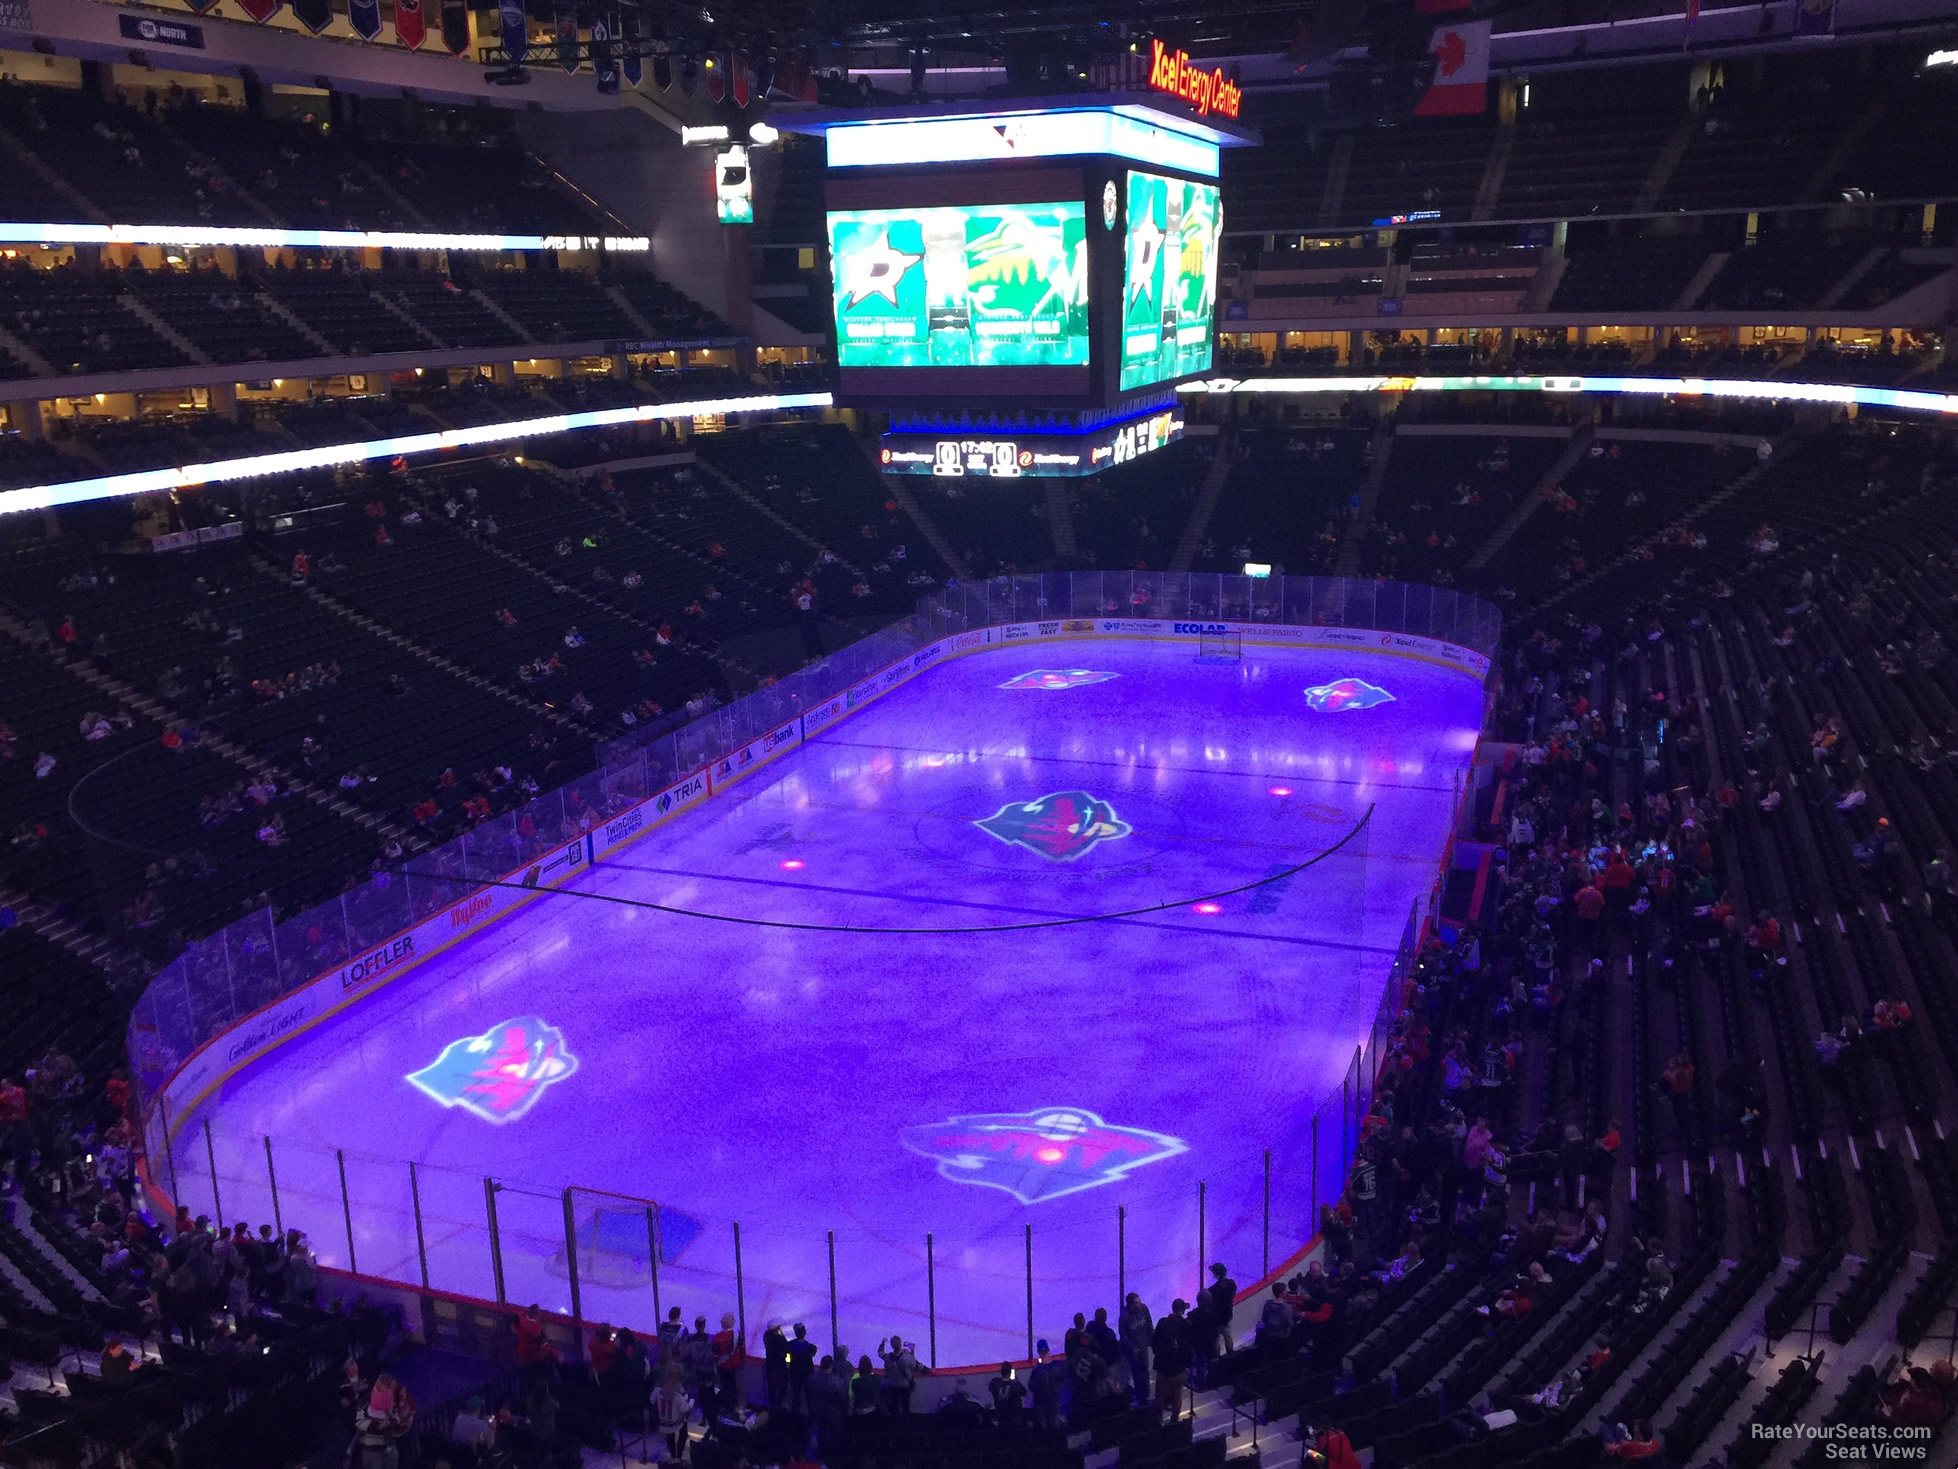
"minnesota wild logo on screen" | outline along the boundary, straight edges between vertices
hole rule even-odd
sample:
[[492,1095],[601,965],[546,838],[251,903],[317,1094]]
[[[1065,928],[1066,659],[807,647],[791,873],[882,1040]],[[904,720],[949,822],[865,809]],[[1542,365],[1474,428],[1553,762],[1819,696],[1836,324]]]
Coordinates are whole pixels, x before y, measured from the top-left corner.
[[1127,174],[1128,226],[1124,295],[1123,346],[1120,386],[1123,390],[1206,370],[1211,366],[1218,249],[1223,218],[1217,186],[1133,172]]
[[828,216],[840,365],[846,367],[1078,365],[1089,362],[1085,207],[1079,200],[1054,203],[831,212]]

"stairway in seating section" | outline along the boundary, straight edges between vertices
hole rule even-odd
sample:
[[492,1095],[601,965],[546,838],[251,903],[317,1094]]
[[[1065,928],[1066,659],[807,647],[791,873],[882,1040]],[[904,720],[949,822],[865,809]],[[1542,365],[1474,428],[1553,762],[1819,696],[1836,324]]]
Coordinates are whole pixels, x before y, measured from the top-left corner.
[[1538,481],[1473,554],[1467,563],[1470,570],[1481,570],[1545,501],[1550,491],[1559,486],[1588,450],[1595,435],[1595,420],[1587,420],[1575,427],[1568,443]]
[[1214,440],[1214,454],[1183,531],[1168,563],[1170,573],[1187,573],[1210,523],[1233,464],[1237,441],[1235,435],[1225,431]]

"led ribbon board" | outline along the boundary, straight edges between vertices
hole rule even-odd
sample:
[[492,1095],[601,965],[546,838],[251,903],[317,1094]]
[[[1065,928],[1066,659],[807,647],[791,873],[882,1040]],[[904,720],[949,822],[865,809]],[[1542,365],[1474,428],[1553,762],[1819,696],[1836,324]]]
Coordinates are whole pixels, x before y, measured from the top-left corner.
[[1550,393],[1696,397],[1861,405],[1931,413],[1958,414],[1958,394],[1833,383],[1811,383],[1736,379],[1562,375],[1449,375],[1441,376],[1361,376],[1234,378],[1220,377],[1180,384],[1176,391],[1187,394],[1299,394],[1446,391],[1538,391]]
[[385,439],[346,443],[273,454],[247,456],[176,468],[118,474],[0,492],[0,514],[103,499],[174,490],[351,463],[542,436],[579,429],[636,422],[744,412],[830,407],[833,397],[827,392],[739,397],[580,412]]
[[51,246],[122,244],[186,248],[242,247],[247,248],[440,249],[479,252],[554,250],[603,250],[618,253],[642,253],[651,250],[649,237],[581,235],[507,235],[398,231],[375,231],[157,225],[0,222],[0,244]]
[[1082,477],[1135,459],[1181,439],[1185,421],[1173,411],[1164,410],[1115,425],[1082,433],[971,434],[889,433],[880,441],[880,466],[886,473],[928,475],[944,478]]
[[1203,137],[1164,124],[1172,121],[1145,108],[1094,109],[881,120],[831,125],[825,132],[828,167],[847,168],[946,163],[967,163],[1110,154],[1148,165],[1216,178],[1219,172],[1219,147],[1214,129]]

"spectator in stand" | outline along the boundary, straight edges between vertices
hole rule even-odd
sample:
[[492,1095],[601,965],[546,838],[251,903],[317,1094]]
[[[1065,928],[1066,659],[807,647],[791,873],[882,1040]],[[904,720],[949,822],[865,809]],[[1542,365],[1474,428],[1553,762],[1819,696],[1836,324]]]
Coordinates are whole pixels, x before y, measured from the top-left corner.
[[737,1381],[739,1370],[746,1360],[745,1344],[736,1332],[736,1319],[732,1313],[724,1313],[721,1318],[720,1330],[711,1338],[715,1369],[715,1400],[719,1412],[724,1415],[736,1411],[740,1402]]
[[660,1387],[653,1397],[652,1411],[666,1442],[668,1462],[681,1463],[689,1443],[688,1423],[695,1407],[693,1400],[686,1394],[678,1361],[669,1361],[664,1370]]
[[909,1346],[902,1337],[893,1335],[888,1346],[880,1349],[884,1372],[885,1412],[891,1416],[904,1416],[910,1413],[916,1377],[926,1370],[919,1365]]
[[1671,1106],[1677,1132],[1682,1141],[1690,1142],[1692,1137],[1692,1099],[1696,1070],[1691,1057],[1684,1053],[1678,1053],[1670,1060],[1661,1077],[1660,1088]]
[[1182,1415],[1184,1394],[1191,1358],[1188,1323],[1185,1314],[1189,1308],[1187,1302],[1179,1298],[1172,1302],[1170,1312],[1157,1322],[1151,1343],[1156,1367],[1156,1401],[1168,1414],[1170,1421],[1177,1421]]
[[[851,1380],[850,1403],[852,1416],[863,1417],[877,1414],[881,1403],[882,1386],[870,1357],[865,1354],[859,1358],[857,1369]],[[1044,1357],[1045,1342],[1040,1346]]]

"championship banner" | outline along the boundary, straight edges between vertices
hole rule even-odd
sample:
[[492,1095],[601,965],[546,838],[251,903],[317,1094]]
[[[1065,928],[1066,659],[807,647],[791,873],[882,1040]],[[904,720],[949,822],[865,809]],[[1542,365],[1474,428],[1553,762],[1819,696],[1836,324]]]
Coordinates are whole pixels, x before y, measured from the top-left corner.
[[555,46],[560,65],[567,74],[576,74],[580,66],[578,21],[575,10],[561,7],[556,13],[555,26]]
[[737,108],[745,109],[748,105],[751,85],[749,59],[745,51],[737,50],[731,54],[729,84],[733,100]]
[[333,20],[332,0],[290,0],[293,15],[313,34],[323,33]]
[[358,37],[369,42],[376,40],[381,31],[382,21],[378,0],[348,0],[349,7],[348,12],[350,26]]
[[725,53],[709,52],[704,62],[704,80],[707,94],[714,103],[720,103],[726,94],[727,72]]
[[594,15],[591,26],[590,43],[592,65],[597,78],[597,91],[603,95],[616,95],[620,89],[620,76],[617,51],[613,41],[617,25],[617,16],[602,10]]
[[445,46],[453,55],[464,56],[470,48],[470,13],[468,0],[442,0],[440,17],[442,35]]
[[627,11],[621,18],[619,35],[622,43],[622,75],[626,85],[638,89],[643,79],[643,59],[639,50],[639,27],[636,12]]
[[200,15],[208,13],[217,4],[219,0],[185,0],[188,7],[195,13]]
[[516,64],[523,62],[528,55],[529,45],[527,16],[523,0],[500,0],[499,15],[502,45],[509,63]]
[[282,4],[282,0],[239,0],[240,7],[249,18],[260,24],[265,24],[276,14]]
[[395,0],[395,32],[400,43],[412,50],[417,49],[423,44],[425,37],[425,19],[422,9],[422,0]]

